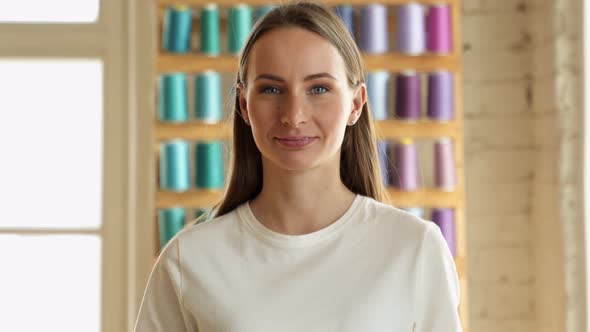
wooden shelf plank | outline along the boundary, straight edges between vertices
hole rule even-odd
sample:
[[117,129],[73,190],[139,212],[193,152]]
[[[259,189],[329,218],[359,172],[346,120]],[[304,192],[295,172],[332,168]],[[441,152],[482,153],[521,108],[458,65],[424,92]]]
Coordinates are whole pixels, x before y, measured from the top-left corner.
[[[410,123],[396,120],[384,120],[382,121],[376,121],[376,130],[377,136],[381,139],[395,139],[408,137],[418,139],[431,139],[441,137],[447,137],[456,138],[461,135],[461,129],[458,122],[441,123],[432,121],[425,120],[414,123]],[[207,124],[195,121],[184,123],[174,124],[155,122],[155,138],[159,141],[175,139],[198,140],[218,140],[229,139],[231,136],[231,128],[228,123]]]
[[[201,0],[157,0],[158,6],[180,5],[201,6],[208,3],[208,2]],[[367,4],[367,0],[323,0],[322,2],[327,5],[332,6],[342,4],[356,5],[358,6]],[[279,1],[265,0],[244,0],[239,3],[254,5],[266,5],[274,3],[280,3]],[[455,4],[460,0],[412,0],[415,2],[426,4],[438,4],[442,3]],[[409,0],[384,0],[379,2],[383,4],[393,5],[406,4]],[[236,0],[218,0],[214,2],[220,6],[231,6],[236,4]]]
[[[391,203],[396,206],[405,207],[439,207],[462,208],[463,203],[459,199],[463,193],[462,188],[457,188],[457,190],[452,192],[445,192],[433,189],[425,189],[413,192],[403,192],[389,187],[388,192],[391,198]],[[210,207],[222,198],[222,191],[216,190],[191,190],[184,192],[161,191],[161,190],[156,193],[156,208],[163,208],[175,206],[180,206],[188,208],[205,207]]]
[[[363,54],[363,58],[368,71],[385,70],[396,72],[411,69],[418,71],[427,72],[442,70],[457,71],[460,65],[458,59],[455,55],[448,55],[442,56],[432,55],[410,56],[394,53],[382,55],[377,55]],[[181,54],[161,53],[157,59],[157,70],[159,73],[174,72],[184,72],[193,73],[211,70],[233,73],[237,72],[238,64],[238,56],[227,54],[223,54],[219,56],[208,56],[194,53],[190,54]]]

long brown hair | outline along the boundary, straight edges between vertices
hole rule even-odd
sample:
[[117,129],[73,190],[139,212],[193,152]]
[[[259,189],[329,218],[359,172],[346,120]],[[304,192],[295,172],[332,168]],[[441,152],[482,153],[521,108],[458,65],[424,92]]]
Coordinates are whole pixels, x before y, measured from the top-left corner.
[[[337,15],[327,6],[317,3],[304,1],[284,4],[275,8],[258,21],[252,30],[241,52],[236,84],[244,82],[247,76],[247,64],[251,49],[257,40],[266,33],[277,28],[292,27],[302,28],[320,35],[337,48],[345,63],[349,83],[353,88],[366,81],[360,53],[352,37]],[[216,204],[206,216],[208,218],[221,216],[230,212],[240,205],[256,197],[262,191],[262,167],[261,154],[255,143],[251,129],[242,118],[238,94],[236,92],[233,113],[229,121],[233,127],[233,143],[231,151],[229,171],[223,198]],[[375,131],[368,101],[363,107],[361,114],[355,125],[347,126],[342,144],[340,164],[340,176],[343,183],[350,191],[382,201],[387,200],[388,196],[382,184],[380,167],[377,153]]]

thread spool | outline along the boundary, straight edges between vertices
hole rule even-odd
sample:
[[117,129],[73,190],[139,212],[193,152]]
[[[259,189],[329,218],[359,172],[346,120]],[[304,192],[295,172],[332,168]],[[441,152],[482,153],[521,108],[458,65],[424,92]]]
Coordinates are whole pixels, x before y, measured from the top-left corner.
[[223,145],[221,141],[215,141],[211,142],[200,142],[195,145],[196,167],[196,187],[203,189],[221,189],[224,185],[224,176]]
[[233,54],[239,54],[248,36],[252,27],[252,9],[247,5],[242,4],[231,7],[228,14],[228,51]]
[[401,209],[421,219],[424,219],[425,215],[425,211],[423,208],[415,207],[407,207]]
[[382,181],[384,186],[388,186],[390,183],[390,176],[389,174],[390,164],[388,152],[389,147],[389,143],[385,140],[378,140],[377,143],[378,156],[379,158]]
[[188,142],[180,140],[174,140],[163,143],[161,146],[160,161],[160,185],[162,190],[181,191],[185,191],[190,189],[190,181],[189,146]]
[[446,4],[438,4],[430,7],[427,16],[427,46],[429,51],[436,54],[449,54],[452,50],[452,36],[450,7]]
[[455,210],[448,208],[437,208],[432,210],[432,221],[439,226],[442,234],[446,241],[451,253],[455,258],[456,254],[456,244],[455,221]]
[[176,207],[172,208],[160,209],[158,211],[159,239],[160,243],[160,249],[164,248],[167,243],[180,231],[184,228],[185,222],[185,212],[184,208],[180,207]]
[[450,121],[454,119],[454,78],[453,74],[447,71],[439,71],[428,74],[428,96],[427,100],[428,104],[427,109],[427,117],[436,121]]
[[166,8],[164,16],[163,27],[162,46],[164,50],[174,53],[187,53],[190,49],[190,41],[192,25],[192,10],[186,6],[172,6]]
[[376,72],[371,72],[367,74],[367,91],[370,107],[374,120],[384,120],[388,118],[389,103],[388,103],[390,87],[390,73],[386,71],[378,71]]
[[425,14],[424,6],[416,3],[410,3],[403,5],[397,6],[396,17],[396,47],[398,52],[410,55],[419,55],[425,53],[426,47]]
[[348,5],[339,5],[334,7],[334,10],[337,15],[342,21],[353,38],[354,40],[355,38],[355,34],[354,13],[354,9],[352,6]]
[[200,18],[200,49],[203,54],[214,56],[219,55],[221,51],[220,32],[220,25],[219,10],[216,4],[207,4],[202,8]]
[[255,19],[253,20],[257,21],[274,9],[277,6],[273,5],[267,5],[263,6],[260,6],[256,7],[255,12]]
[[220,73],[213,71],[206,71],[197,75],[195,79],[195,115],[197,120],[208,123],[216,123],[222,120],[223,116],[222,107],[221,82],[221,77]]
[[193,218],[194,224],[198,224],[208,220],[209,219],[204,219],[197,222],[197,219],[202,215],[208,212],[208,209],[201,208],[197,208],[193,210]]
[[392,174],[394,181],[394,185],[398,187],[400,190],[407,191],[413,191],[419,189],[418,158],[417,147],[413,140],[408,138],[406,138],[401,140],[396,144],[394,149],[395,157],[394,161],[396,174]]
[[159,79],[158,90],[158,117],[160,121],[167,122],[184,122],[188,120],[187,80],[185,73],[171,73],[161,75]]
[[380,54],[388,52],[389,48],[388,15],[386,6],[381,4],[372,4],[361,7],[360,23],[359,44],[362,51],[369,54]]
[[422,108],[421,77],[416,71],[404,71],[396,75],[395,102],[395,114],[398,119],[412,122],[417,121],[421,118]]
[[453,145],[450,138],[443,138],[437,140],[435,143],[435,183],[437,188],[444,191],[453,191],[456,187],[455,160],[454,161]]

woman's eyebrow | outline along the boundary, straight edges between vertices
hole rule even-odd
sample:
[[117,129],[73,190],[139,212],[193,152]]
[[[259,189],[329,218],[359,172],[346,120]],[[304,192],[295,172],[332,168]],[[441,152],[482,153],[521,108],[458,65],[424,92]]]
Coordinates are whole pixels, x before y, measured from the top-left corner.
[[[320,78],[324,78],[324,77],[336,80],[336,78],[332,75],[326,72],[322,72],[322,73],[313,74],[309,75],[304,78],[304,81],[308,81]],[[261,74],[254,79],[254,81],[256,81],[260,79],[267,79],[277,81],[283,83],[286,81],[282,78],[278,76],[270,74]]]

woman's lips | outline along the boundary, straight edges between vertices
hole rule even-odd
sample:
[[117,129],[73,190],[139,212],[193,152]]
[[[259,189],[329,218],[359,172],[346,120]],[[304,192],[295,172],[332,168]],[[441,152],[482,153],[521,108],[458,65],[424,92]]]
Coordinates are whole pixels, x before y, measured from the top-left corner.
[[276,138],[277,141],[282,145],[286,147],[293,148],[298,148],[307,146],[316,141],[317,137],[286,137],[282,138]]

